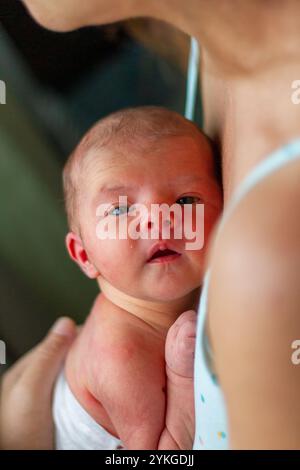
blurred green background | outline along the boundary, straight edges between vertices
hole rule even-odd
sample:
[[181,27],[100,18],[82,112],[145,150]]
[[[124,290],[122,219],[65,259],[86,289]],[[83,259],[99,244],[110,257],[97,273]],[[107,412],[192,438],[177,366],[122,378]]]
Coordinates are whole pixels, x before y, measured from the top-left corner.
[[124,107],[150,104],[166,106],[183,113],[185,94],[185,78],[189,39],[166,25],[140,20],[103,27],[86,28],[66,34],[48,32],[34,23],[18,0],[1,0],[0,13],[0,79],[6,82],[6,104],[0,105],[0,339],[5,341],[7,348],[7,360],[9,365],[42,338],[55,319],[61,315],[69,315],[79,323],[83,321],[89,310],[97,291],[96,284],[86,279],[76,266],[68,259],[63,240],[67,229],[62,196],[61,173],[64,162],[83,134],[96,120],[113,111]]

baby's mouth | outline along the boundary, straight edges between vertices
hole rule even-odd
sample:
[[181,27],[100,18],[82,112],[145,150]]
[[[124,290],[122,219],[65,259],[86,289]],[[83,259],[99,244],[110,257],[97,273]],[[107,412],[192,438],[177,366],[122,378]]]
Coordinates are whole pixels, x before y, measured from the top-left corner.
[[161,246],[153,250],[153,252],[149,258],[147,262],[150,263],[164,263],[174,261],[182,255],[174,250]]

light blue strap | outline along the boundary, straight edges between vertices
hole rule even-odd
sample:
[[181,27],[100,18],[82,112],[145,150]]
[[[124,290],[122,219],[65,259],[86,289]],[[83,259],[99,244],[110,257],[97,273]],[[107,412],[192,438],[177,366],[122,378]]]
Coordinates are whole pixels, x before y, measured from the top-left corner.
[[198,43],[196,39],[192,37],[191,40],[190,52],[189,59],[187,81],[186,99],[185,110],[185,117],[190,120],[194,120],[195,115],[195,111],[197,99],[198,89],[199,67],[200,52]]
[[251,189],[268,176],[288,163],[300,159],[300,138],[295,138],[283,146],[273,152],[254,167],[241,183],[235,191],[224,213],[218,229],[218,233],[220,232],[220,228],[225,222],[234,209],[238,204]]

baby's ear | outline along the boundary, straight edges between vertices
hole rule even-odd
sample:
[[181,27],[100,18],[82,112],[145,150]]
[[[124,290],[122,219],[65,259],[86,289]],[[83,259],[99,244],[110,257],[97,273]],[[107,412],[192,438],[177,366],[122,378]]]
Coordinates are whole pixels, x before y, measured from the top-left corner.
[[67,250],[72,260],[78,264],[80,268],[89,278],[94,279],[98,277],[100,273],[98,271],[90,261],[89,261],[87,253],[83,245],[81,238],[73,232],[69,232],[66,237],[66,244]]

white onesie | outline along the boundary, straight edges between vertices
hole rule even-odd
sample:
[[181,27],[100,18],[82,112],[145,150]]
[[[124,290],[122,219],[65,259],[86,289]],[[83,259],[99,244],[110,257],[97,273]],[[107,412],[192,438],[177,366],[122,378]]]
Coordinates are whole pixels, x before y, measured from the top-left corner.
[[122,442],[107,431],[96,422],[84,409],[77,400],[71,391],[68,385],[63,372],[61,372],[55,386],[53,402],[53,414],[55,426],[55,442],[57,450],[109,450],[124,449]]

